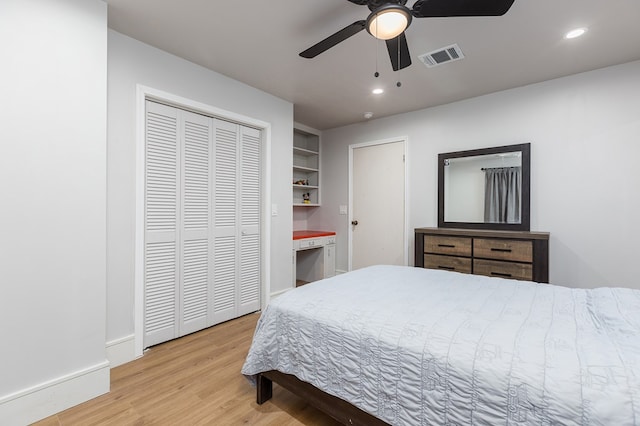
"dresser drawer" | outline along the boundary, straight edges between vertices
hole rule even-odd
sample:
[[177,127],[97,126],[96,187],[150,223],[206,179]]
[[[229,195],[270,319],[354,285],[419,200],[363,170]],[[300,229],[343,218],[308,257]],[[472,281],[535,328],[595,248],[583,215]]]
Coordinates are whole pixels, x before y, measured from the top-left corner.
[[470,274],[471,272],[471,267],[472,263],[470,258],[448,256],[429,254],[424,254],[424,267],[430,269],[438,269],[458,272]]
[[476,238],[473,242],[473,248],[474,258],[479,258],[505,260],[523,262],[533,262],[533,245],[531,241],[527,241],[500,239],[486,239]]
[[533,278],[532,264],[528,264],[505,262],[480,259],[474,259],[473,264],[473,274],[495,277],[510,278],[520,280],[527,280],[531,281]]
[[466,256],[471,257],[472,247],[472,239],[464,237],[440,236],[428,235],[424,235],[424,253],[446,254],[460,256]]

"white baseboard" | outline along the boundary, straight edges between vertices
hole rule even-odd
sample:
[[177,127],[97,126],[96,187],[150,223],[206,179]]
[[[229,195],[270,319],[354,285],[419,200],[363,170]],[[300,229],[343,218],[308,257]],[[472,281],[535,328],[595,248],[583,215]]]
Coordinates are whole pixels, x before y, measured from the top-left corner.
[[288,288],[286,289],[271,293],[270,296],[270,300],[272,300],[285,293],[293,289],[294,288]]
[[336,275],[343,274],[349,271],[340,270],[336,269]]
[[0,424],[8,426],[18,426],[30,424],[108,392],[110,388],[110,373],[109,364],[106,360],[103,362],[75,372],[5,396],[0,397]]
[[111,368],[113,368],[131,361],[137,358],[135,355],[135,345],[134,334],[117,339],[116,339],[106,343],[106,354]]

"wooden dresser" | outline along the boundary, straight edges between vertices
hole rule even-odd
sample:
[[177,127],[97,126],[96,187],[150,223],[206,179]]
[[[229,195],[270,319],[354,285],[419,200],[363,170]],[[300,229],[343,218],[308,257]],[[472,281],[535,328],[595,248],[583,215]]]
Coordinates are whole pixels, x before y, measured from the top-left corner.
[[466,273],[548,283],[548,247],[549,233],[543,232],[503,231],[437,228],[415,228],[415,266],[433,269],[441,269]]

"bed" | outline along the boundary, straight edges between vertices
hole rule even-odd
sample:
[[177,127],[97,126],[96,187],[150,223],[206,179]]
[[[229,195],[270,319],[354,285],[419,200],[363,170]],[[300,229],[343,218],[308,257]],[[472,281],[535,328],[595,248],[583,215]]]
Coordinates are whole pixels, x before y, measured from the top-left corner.
[[379,265],[358,270],[299,287],[273,300],[262,313],[242,373],[257,385],[258,404],[271,397],[271,381],[275,381],[306,398],[345,424],[442,425],[640,425],[640,290],[620,288],[579,289],[419,268]]

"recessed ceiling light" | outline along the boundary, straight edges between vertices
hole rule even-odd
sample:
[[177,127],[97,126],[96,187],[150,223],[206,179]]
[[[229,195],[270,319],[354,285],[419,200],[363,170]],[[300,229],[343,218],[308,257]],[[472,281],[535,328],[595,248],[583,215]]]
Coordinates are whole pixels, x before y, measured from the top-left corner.
[[585,28],[577,28],[566,33],[565,36],[566,39],[571,39],[579,37],[583,35],[588,30]]
[[384,90],[381,88],[377,88],[372,90],[372,93],[377,95],[380,94],[384,93]]

